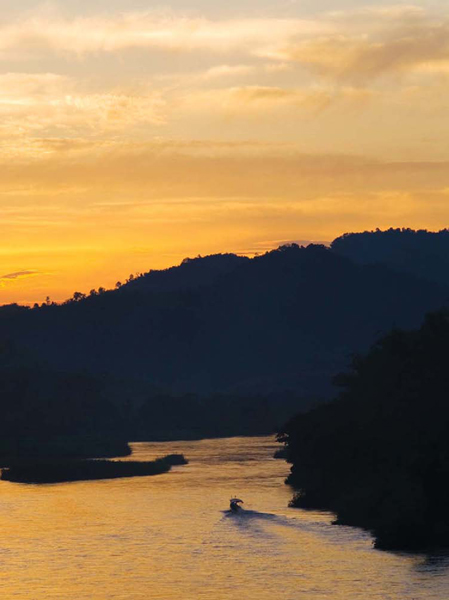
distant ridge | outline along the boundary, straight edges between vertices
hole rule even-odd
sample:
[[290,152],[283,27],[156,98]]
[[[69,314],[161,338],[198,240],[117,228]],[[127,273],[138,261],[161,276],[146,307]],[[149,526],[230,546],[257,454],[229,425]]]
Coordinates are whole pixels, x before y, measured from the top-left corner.
[[445,284],[423,280],[413,273],[398,272],[383,264],[363,264],[342,254],[342,243],[336,239],[331,249],[321,245],[302,247],[292,244],[251,259],[231,254],[215,255],[184,260],[181,265],[162,271],[151,271],[109,291],[101,290],[85,297],[81,293],[62,305],[45,305],[35,308],[3,307],[0,311],[0,340],[13,340],[21,348],[53,369],[82,371],[95,376],[112,376],[140,382],[177,393],[210,393],[243,390],[247,393],[271,393],[294,389],[304,395],[325,396],[330,393],[329,381],[332,374],[344,367],[352,353],[368,347],[377,336],[394,326],[411,327],[418,325],[427,311],[443,306],[449,294]]
[[408,228],[396,229],[391,228],[384,231],[378,229],[374,231],[366,231],[362,233],[351,233],[342,235],[332,242],[331,247],[333,251],[354,261],[361,264],[383,264],[402,272],[410,273],[425,280],[449,286],[449,230],[445,229],[435,232],[429,232],[425,230],[416,231]]
[[148,291],[169,291],[192,290],[204,286],[211,285],[217,281],[223,275],[230,272],[239,266],[251,260],[246,257],[228,253],[229,254],[221,254],[209,255],[204,257],[188,258],[184,259],[180,265],[161,270],[152,270],[145,274],[130,281],[122,288],[127,291],[134,291],[136,288]]

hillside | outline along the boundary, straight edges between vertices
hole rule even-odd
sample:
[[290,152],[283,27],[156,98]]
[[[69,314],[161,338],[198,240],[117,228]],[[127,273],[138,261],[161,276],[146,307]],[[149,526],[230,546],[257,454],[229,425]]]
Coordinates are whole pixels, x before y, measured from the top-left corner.
[[412,327],[420,323],[425,312],[443,305],[449,295],[445,287],[432,283],[424,285],[420,279],[408,274],[395,272],[382,265],[361,265],[322,246],[299,247],[293,244],[252,259],[223,255],[188,260],[178,267],[161,272],[154,271],[128,282],[117,289],[75,299],[62,305],[45,305],[31,309],[4,306],[0,311],[0,338],[5,344],[12,339],[28,356],[34,356],[49,369],[64,371],[81,371],[90,375],[142,383],[155,389],[171,392],[268,394],[290,389],[298,391],[304,396],[328,396],[331,390],[328,378],[346,364],[351,353],[366,348],[375,338],[393,326]]
[[342,391],[336,399],[292,420],[282,429],[281,440],[287,444],[287,459],[294,464],[288,481],[299,491],[293,502],[295,506],[333,510],[339,523],[362,526],[373,531],[378,548],[418,550],[449,545],[449,522],[447,508],[449,497],[449,405],[448,398],[449,376],[447,368],[446,350],[449,343],[449,315],[446,310],[428,315],[420,330],[408,331],[394,330],[377,342],[367,354],[354,360],[350,371],[341,375],[337,379]]
[[417,231],[409,229],[390,229],[385,231],[379,230],[345,234],[333,241],[331,247],[333,251],[360,264],[382,264],[401,272],[410,273],[424,280],[438,283],[445,286],[449,286],[449,230],[445,229],[438,232],[431,232],[424,230]]

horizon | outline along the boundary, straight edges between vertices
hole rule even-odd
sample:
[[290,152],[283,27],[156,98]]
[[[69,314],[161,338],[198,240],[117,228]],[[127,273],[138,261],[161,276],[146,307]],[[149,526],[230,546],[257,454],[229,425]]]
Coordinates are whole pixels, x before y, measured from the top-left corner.
[[[260,251],[254,251],[245,253],[241,252],[226,251],[207,254],[198,254],[194,256],[187,256],[180,259],[173,264],[169,264],[158,268],[149,267],[145,270],[141,271],[136,270],[129,273],[124,277],[115,279],[110,285],[106,286],[98,284],[89,290],[72,290],[69,295],[61,298],[53,298],[48,294],[43,298],[39,300],[29,301],[20,301],[14,300],[10,302],[4,302],[0,303],[0,307],[16,304],[23,306],[33,306],[36,304],[45,304],[47,297],[54,304],[61,304],[71,299],[74,293],[80,292],[87,296],[91,291],[103,288],[107,291],[113,291],[119,281],[122,286],[130,276],[136,278],[147,274],[151,271],[161,271],[179,267],[184,261],[205,258],[212,256],[217,256],[223,254],[231,254],[249,258],[253,258],[263,255],[279,248],[284,245],[292,245],[294,244],[305,247],[311,244],[323,245],[329,247],[332,242],[328,241],[323,241],[303,240],[299,239],[297,240],[278,240],[275,244]],[[3,285],[20,280],[21,276],[31,276],[33,273],[24,273],[18,272],[0,276],[0,289],[2,285],[2,280],[4,280]]]
[[362,3],[351,0],[273,3],[266,0],[231,1],[224,6],[199,0],[162,6],[139,0],[53,1],[19,0],[3,9],[0,49],[0,165],[3,175],[0,190],[3,244],[0,253],[0,303],[41,301],[48,295],[59,302],[75,291],[110,286],[131,272],[170,267],[186,256],[230,251],[250,255],[270,249],[287,239],[330,240],[344,232],[394,227],[439,230],[449,223],[447,134],[449,8],[440,0],[421,0],[418,4],[377,0]]
[[[15,305],[31,307],[50,303],[54,305],[60,305],[71,301],[77,293],[85,297],[100,292],[100,293],[112,291],[131,281],[154,272],[160,272],[181,267],[184,262],[224,255],[231,255],[245,257],[251,259],[262,256],[286,246],[297,246],[301,248],[306,248],[310,245],[324,246],[329,249],[335,241],[349,236],[359,236],[369,234],[381,234],[391,232],[401,232],[424,233],[432,235],[444,233],[449,233],[449,227],[434,231],[402,227],[383,229],[377,228],[370,230],[346,232],[340,234],[330,241],[297,239],[291,240],[279,240],[271,242],[270,246],[265,248],[261,251],[243,252],[235,252],[231,250],[226,250],[204,254],[198,253],[192,256],[185,256],[174,263],[159,267],[147,267],[144,271],[133,270],[124,277],[116,279],[108,285],[97,285],[88,290],[79,289],[70,291],[68,295],[61,298],[56,298],[46,295],[42,300],[25,302],[15,301],[0,303],[0,307]],[[0,290],[4,279],[6,284],[21,278],[22,272],[0,276]]]

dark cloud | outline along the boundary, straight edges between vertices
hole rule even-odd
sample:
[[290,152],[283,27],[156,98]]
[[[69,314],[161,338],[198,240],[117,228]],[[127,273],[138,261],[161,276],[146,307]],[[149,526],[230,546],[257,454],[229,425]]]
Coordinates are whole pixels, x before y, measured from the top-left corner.
[[13,280],[27,277],[37,275],[38,273],[37,271],[29,270],[23,270],[25,271],[20,271],[7,274],[0,277],[0,280]]

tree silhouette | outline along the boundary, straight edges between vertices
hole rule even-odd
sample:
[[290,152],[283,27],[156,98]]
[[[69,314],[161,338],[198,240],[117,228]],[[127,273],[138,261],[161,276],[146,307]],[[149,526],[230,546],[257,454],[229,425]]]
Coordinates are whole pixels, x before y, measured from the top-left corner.
[[355,357],[350,371],[337,376],[336,381],[343,389],[337,400],[291,420],[281,433],[280,440],[286,442],[289,459],[293,464],[289,482],[299,490],[293,505],[331,509],[337,513],[339,522],[363,526],[374,531],[378,548],[423,548],[434,545],[449,546],[449,519],[446,508],[449,500],[449,372],[446,359],[449,342],[449,312],[440,311],[428,315],[422,327],[416,331],[393,330],[377,342],[366,355]]

